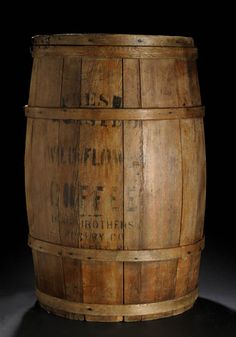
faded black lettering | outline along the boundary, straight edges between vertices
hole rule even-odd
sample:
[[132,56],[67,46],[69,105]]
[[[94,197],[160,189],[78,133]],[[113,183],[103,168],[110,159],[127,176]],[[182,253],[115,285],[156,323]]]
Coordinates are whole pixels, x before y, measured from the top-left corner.
[[90,155],[88,154],[91,152],[91,148],[85,148],[84,153],[84,163],[86,164],[88,160]]
[[101,100],[104,104],[105,102],[106,107],[108,105],[108,101],[104,96],[102,93],[100,96],[100,102]]
[[101,202],[101,198],[100,191],[101,193],[104,189],[103,186],[96,186],[94,200],[94,208],[96,211],[99,210],[100,202]]
[[52,181],[50,187],[50,198],[51,206],[56,207],[58,207],[59,203],[59,184],[54,181]]
[[122,103],[122,98],[119,96],[113,96],[113,100],[112,104],[113,108],[120,108]]

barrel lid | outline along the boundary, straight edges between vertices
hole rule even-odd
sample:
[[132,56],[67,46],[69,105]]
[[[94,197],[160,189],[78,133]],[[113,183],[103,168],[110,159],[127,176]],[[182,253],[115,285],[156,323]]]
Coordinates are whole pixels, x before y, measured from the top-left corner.
[[33,45],[57,45],[80,46],[86,45],[107,46],[147,46],[170,47],[194,47],[194,42],[191,37],[177,36],[150,35],[141,35],[119,34],[55,34],[53,35],[38,35],[33,37]]

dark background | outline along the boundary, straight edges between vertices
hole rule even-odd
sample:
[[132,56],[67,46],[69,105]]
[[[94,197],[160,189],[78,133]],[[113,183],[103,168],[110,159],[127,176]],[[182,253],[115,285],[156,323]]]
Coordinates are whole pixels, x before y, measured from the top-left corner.
[[[4,47],[2,67],[2,83],[3,87],[1,128],[2,144],[1,148],[3,173],[2,178],[2,220],[0,245],[3,274],[0,280],[0,296],[15,293],[21,288],[33,288],[31,255],[27,243],[27,221],[24,191],[24,153],[26,120],[24,116],[23,107],[27,103],[32,64],[32,59],[30,54],[31,36],[41,34],[68,33],[124,33],[192,36],[199,51],[198,70],[203,104],[206,108],[205,127],[207,163],[207,195],[205,224],[206,248],[202,258],[203,263],[200,295],[214,300],[230,307],[236,308],[235,281],[236,277],[235,258],[236,254],[235,243],[235,192],[234,183],[235,169],[234,165],[235,149],[235,99],[234,66],[235,60],[233,27],[234,21],[231,17],[231,10],[216,5],[208,11],[198,3],[192,3],[186,6],[182,13],[171,6],[166,10],[150,8],[148,4],[136,5],[133,11],[128,12],[118,4],[99,4],[97,9],[91,2],[86,9],[65,6],[60,16],[52,11],[48,14],[48,8],[41,6],[34,9],[38,11],[37,16],[32,13],[21,13],[14,25],[15,29],[13,34],[3,34]],[[24,325],[15,336],[32,336],[24,333]],[[208,308],[204,301],[200,306],[200,311],[206,313]],[[228,312],[222,311],[220,317],[228,317]],[[37,325],[43,323],[37,316]],[[216,315],[212,322],[218,319]],[[56,333],[52,328],[51,333]],[[226,332],[225,337],[230,336]]]

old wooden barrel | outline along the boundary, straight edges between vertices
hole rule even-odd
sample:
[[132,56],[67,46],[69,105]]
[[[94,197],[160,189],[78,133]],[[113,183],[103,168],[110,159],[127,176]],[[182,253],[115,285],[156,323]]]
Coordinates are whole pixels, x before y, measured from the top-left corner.
[[197,286],[201,251],[204,245],[203,230],[205,195],[205,159],[203,117],[196,65],[197,51],[190,37],[157,36],[73,34],[69,35],[37,36],[33,39],[33,55],[34,59],[28,107],[26,107],[27,129],[25,162],[26,178],[26,193],[29,228],[29,244],[32,249],[36,279],[36,294],[41,306],[48,311],[68,318],[91,321],[126,321],[147,320],[179,314],[192,306],[198,295]]

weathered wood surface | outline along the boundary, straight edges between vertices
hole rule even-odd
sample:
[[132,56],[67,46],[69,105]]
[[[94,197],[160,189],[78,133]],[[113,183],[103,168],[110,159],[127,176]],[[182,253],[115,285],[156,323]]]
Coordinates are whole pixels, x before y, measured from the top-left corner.
[[27,117],[37,118],[41,119],[68,120],[91,120],[98,121],[105,120],[109,121],[118,120],[134,121],[153,120],[162,120],[181,119],[198,118],[204,116],[204,107],[198,107],[166,108],[118,108],[118,109],[106,107],[100,108],[55,108],[37,107],[33,107],[25,106],[25,113]]
[[[140,249],[136,250],[134,249],[116,250],[84,248],[67,246],[60,244],[51,243],[33,238],[34,237],[29,236],[28,241],[29,246],[34,250],[41,252],[46,253],[53,255],[67,257],[74,259],[92,261],[121,261],[134,262],[138,263],[144,261],[162,261],[180,258],[184,259],[189,256],[194,255],[200,252],[204,247],[204,238],[193,244],[168,248],[150,249]],[[128,238],[127,234],[126,236],[127,240]]]
[[178,46],[193,47],[194,45],[192,37],[174,36],[148,35],[110,34],[56,34],[54,35],[40,35],[33,37],[34,45],[47,45],[45,46],[54,45],[103,45],[116,46],[114,45],[123,46],[139,46],[137,45],[146,46],[167,46],[176,47]]
[[41,302],[48,308],[48,310],[53,312],[54,309],[66,313],[73,314],[77,313],[78,315],[80,312],[86,315],[88,313],[93,313],[93,316],[101,315],[102,318],[109,314],[112,317],[123,314],[127,315],[127,317],[132,317],[134,313],[142,314],[146,314],[146,316],[150,316],[154,313],[161,315],[164,311],[168,317],[171,312],[171,316],[172,315],[178,314],[180,310],[183,310],[183,308],[191,306],[193,302],[197,297],[199,291],[195,290],[191,292],[184,296],[172,300],[160,301],[156,303],[142,304],[111,305],[95,304],[77,303],[73,301],[69,301],[51,296],[37,290],[36,293]]
[[38,46],[36,45],[33,50],[32,53],[34,57],[51,57],[59,57],[63,56],[76,57],[100,58],[107,59],[135,58],[142,59],[161,59],[165,58],[167,59],[190,60],[196,60],[197,56],[197,49],[192,47],[191,48],[177,47],[176,48],[170,47],[160,47],[128,46],[124,47],[118,46],[68,46],[54,45],[49,48],[45,48],[45,46]]
[[[33,249],[36,283],[41,304],[52,312],[69,318],[102,321],[128,321],[154,319],[183,312],[192,306],[196,296],[189,296],[189,303],[178,301],[193,292],[197,287],[203,232],[205,197],[205,161],[203,117],[195,60],[196,54],[191,38],[146,38],[135,45],[137,37],[110,36],[78,36],[68,36],[36,37],[35,44],[48,46],[35,47],[29,103],[25,113],[28,117],[25,159],[26,183],[26,195],[30,237],[29,242]],[[108,310],[87,312],[86,305],[120,308],[113,314]],[[135,311],[136,305],[141,305],[143,309],[146,303],[153,311]],[[140,261],[132,260],[140,249]],[[128,315],[125,307],[135,305]],[[168,301],[168,306],[163,306],[153,305]],[[84,40],[84,46],[79,45]]]

